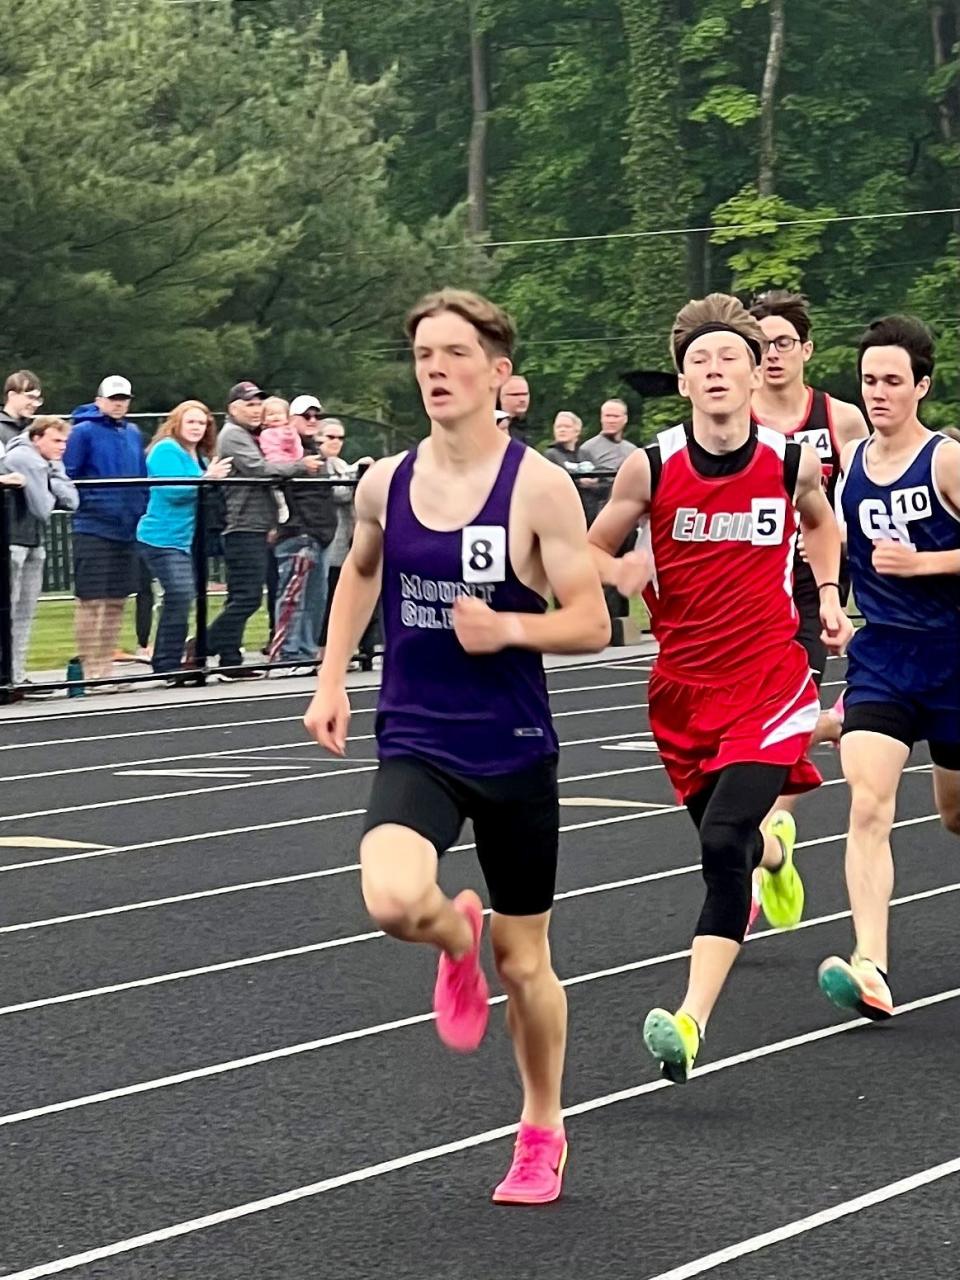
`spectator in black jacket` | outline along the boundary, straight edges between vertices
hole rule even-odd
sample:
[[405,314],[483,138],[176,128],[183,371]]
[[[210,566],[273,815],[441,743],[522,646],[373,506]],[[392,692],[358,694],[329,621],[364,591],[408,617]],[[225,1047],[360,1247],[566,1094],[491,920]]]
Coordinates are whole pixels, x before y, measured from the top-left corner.
[[12,651],[12,674],[15,685],[26,684],[26,657],[31,627],[42,588],[45,557],[44,532],[54,510],[76,511],[79,503],[78,490],[65,472],[62,461],[67,442],[68,424],[56,417],[33,418],[25,431],[9,443],[0,468],[21,477],[22,485],[9,501],[11,509],[8,528],[10,548]]
[[[289,518],[280,527],[274,550],[278,567],[278,591],[275,626],[269,652],[270,659],[312,666],[316,663],[321,629],[326,608],[328,571],[327,552],[337,530],[337,516],[330,483],[314,480],[301,480],[286,483],[283,491]],[[291,424],[297,429],[303,448],[303,456],[324,470],[318,439],[318,404],[312,397],[297,397],[291,406]]]

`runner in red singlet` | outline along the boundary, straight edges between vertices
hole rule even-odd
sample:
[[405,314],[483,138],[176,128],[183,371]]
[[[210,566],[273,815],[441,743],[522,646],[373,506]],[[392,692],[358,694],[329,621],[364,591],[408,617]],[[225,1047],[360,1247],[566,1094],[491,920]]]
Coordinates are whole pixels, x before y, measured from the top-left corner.
[[681,393],[692,401],[692,423],[674,427],[628,460],[617,477],[610,502],[589,532],[601,576],[627,596],[645,588],[652,572],[649,554],[641,550],[615,560],[614,553],[642,518],[648,518],[657,577],[650,596],[653,626],[660,648],[649,686],[650,723],[670,779],[698,828],[706,896],[695,934],[687,989],[677,1013],[655,1008],[645,1020],[644,1040],[667,1078],[682,1084],[693,1067],[709,1017],[739,951],[749,914],[752,871],[762,865],[763,908],[771,922],[786,928],[799,922],[804,896],[789,846],[761,834],[761,823],[779,794],[815,788],[821,778],[804,754],[820,708],[805,652],[796,640],[797,615],[792,596],[792,564],[799,517],[819,594],[824,643],[840,650],[853,630],[838,600],[840,533],[822,488],[820,464],[815,452],[751,422],[750,395],[760,385],[764,334],[736,298],[717,293],[683,307],[673,326],[672,347]]

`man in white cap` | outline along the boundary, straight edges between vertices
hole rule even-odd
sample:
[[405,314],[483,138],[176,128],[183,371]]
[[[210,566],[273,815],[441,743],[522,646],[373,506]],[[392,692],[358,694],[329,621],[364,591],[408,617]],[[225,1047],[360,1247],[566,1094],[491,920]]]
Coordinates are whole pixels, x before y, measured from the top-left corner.
[[[148,501],[146,487],[80,487],[80,504],[73,521],[74,589],[77,601],[75,618],[76,644],[86,680],[109,678],[112,672],[113,655],[118,643],[126,597],[136,592],[140,573],[135,531]],[[99,480],[146,476],[145,444],[137,427],[126,419],[132,396],[131,383],[121,375],[110,375],[100,383],[94,403],[75,408],[63,462],[71,480]]]

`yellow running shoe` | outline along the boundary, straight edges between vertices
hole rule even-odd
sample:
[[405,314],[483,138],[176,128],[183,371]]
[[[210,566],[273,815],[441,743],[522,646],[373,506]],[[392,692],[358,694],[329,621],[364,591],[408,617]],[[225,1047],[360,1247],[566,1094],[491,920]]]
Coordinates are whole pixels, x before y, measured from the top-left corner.
[[838,956],[831,956],[820,965],[818,972],[818,981],[820,988],[830,1001],[838,1008],[853,1011],[872,1020],[882,1020],[892,1017],[894,1012],[894,1002],[885,974],[870,960],[862,958],[855,953],[849,963]]
[[682,1010],[673,1014],[662,1008],[654,1008],[646,1017],[643,1030],[644,1043],[651,1054],[658,1062],[665,1078],[676,1084],[686,1083],[691,1073],[701,1044],[702,1037],[699,1026],[692,1016]]
[[794,928],[802,918],[805,897],[803,883],[794,863],[794,849],[796,838],[796,826],[792,815],[784,810],[778,810],[771,817],[766,829],[767,833],[777,839],[783,851],[783,862],[779,868],[772,871],[761,867],[759,873],[759,891],[762,908],[767,921],[773,928]]

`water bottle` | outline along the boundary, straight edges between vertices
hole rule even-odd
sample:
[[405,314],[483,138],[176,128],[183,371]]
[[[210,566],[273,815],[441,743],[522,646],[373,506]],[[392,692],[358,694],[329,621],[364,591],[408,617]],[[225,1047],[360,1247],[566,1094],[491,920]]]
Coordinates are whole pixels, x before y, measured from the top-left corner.
[[69,661],[66,670],[66,680],[73,682],[68,686],[67,696],[71,698],[85,696],[86,691],[83,685],[79,683],[83,678],[83,668],[79,656],[74,656]]

